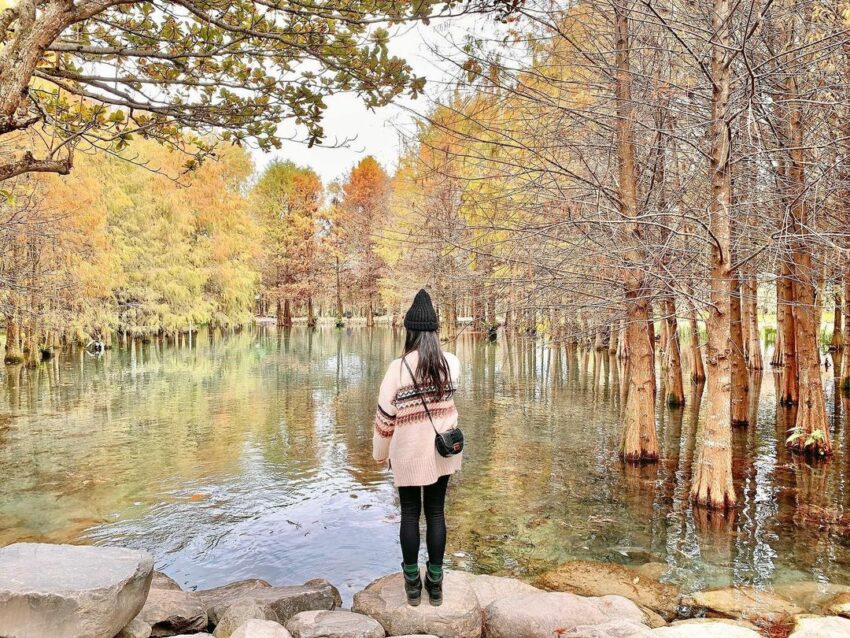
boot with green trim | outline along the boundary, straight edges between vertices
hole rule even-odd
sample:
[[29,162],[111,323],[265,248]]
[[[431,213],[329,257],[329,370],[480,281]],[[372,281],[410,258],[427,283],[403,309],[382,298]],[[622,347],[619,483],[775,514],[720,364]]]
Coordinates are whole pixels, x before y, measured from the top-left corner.
[[406,565],[402,562],[402,567],[405,584],[405,592],[407,597],[407,601],[410,606],[417,606],[421,603],[422,587],[422,580],[420,576],[418,565]]
[[443,570],[441,565],[433,565],[429,562],[427,566],[425,578],[425,587],[428,592],[430,604],[433,606],[441,606],[443,599]]

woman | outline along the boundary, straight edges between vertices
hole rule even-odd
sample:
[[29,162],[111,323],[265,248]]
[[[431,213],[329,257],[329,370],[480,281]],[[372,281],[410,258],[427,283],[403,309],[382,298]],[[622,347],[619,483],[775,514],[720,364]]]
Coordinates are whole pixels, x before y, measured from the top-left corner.
[[461,454],[443,458],[435,448],[435,429],[441,433],[456,426],[458,417],[452,396],[459,377],[459,362],[454,355],[442,352],[437,334],[438,326],[437,316],[427,292],[420,289],[405,317],[406,338],[403,356],[390,364],[380,388],[373,440],[373,457],[382,464],[389,460],[401,503],[400,539],[403,557],[402,566],[408,603],[415,606],[420,603],[423,584],[419,574],[418,558],[420,543],[419,520],[423,502],[427,527],[426,540],[428,555],[425,583],[431,605],[438,606],[442,603],[443,561],[446,539],[444,508],[446,490],[450,475],[459,469],[462,461]]

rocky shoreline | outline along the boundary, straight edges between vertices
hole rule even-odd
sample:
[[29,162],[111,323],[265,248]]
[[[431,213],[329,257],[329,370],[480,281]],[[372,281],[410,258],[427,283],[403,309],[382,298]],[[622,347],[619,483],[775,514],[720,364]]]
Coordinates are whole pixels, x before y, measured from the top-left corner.
[[834,638],[850,636],[850,586],[806,582],[783,586],[770,593],[747,588],[728,588],[685,594],[658,579],[664,565],[650,564],[635,569],[612,563],[572,560],[543,575],[534,585],[516,579],[449,571],[445,576],[445,603],[440,607],[406,605],[400,573],[383,576],[355,595],[351,610],[344,610],[339,592],[327,579],[315,579],[299,585],[276,586],[259,579],[243,580],[208,590],[186,591],[165,574],[155,571],[150,554],[121,548],[20,543],[0,549],[0,638],[155,638],[172,636],[212,638],[382,638],[386,636],[428,638],[747,638],[786,636],[793,638]]

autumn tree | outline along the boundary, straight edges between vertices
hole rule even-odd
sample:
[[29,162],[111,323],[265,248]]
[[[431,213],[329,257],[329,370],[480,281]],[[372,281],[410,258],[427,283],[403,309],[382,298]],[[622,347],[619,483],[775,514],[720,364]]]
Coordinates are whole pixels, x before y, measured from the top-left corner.
[[390,189],[390,178],[375,158],[367,155],[350,172],[342,186],[342,197],[340,203],[341,218],[339,223],[346,228],[350,238],[349,249],[354,252],[356,261],[353,271],[353,276],[361,298],[365,300],[367,326],[373,326],[375,310],[380,304],[378,284],[386,265],[376,249],[376,244],[387,217]]
[[274,161],[264,171],[251,192],[254,208],[262,226],[263,244],[262,272],[265,294],[271,297],[276,305],[277,322],[279,326],[291,326],[293,320],[292,303],[306,303],[308,310],[308,323],[315,324],[313,303],[317,250],[317,214],[322,203],[323,189],[320,179],[312,170],[293,163]]
[[[301,136],[309,145],[323,141],[322,117],[326,96],[341,91],[356,93],[368,107],[382,106],[404,91],[415,96],[423,89],[424,78],[414,76],[408,63],[388,53],[389,32],[381,24],[455,14],[463,11],[510,12],[516,3],[508,0],[469,2],[424,0],[416,3],[371,0],[267,3],[247,0],[225,3],[170,0],[157,6],[142,0],[23,0],[0,13],[0,145],[14,137],[22,147],[0,160],[0,181],[28,172],[70,172],[75,148],[120,151],[135,137],[150,138],[190,154],[186,167],[193,167],[211,151],[211,132],[232,143],[252,139],[264,150],[280,146],[279,121],[290,120],[301,126]],[[185,129],[194,132],[187,140]]]

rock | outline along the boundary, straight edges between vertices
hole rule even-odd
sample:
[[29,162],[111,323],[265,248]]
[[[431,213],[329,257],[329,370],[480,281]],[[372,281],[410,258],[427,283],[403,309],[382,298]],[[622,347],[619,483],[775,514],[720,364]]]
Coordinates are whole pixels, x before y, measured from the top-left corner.
[[616,626],[618,636],[647,636],[648,627],[642,624],[643,613],[633,602],[620,596],[584,597],[565,592],[538,592],[508,596],[495,601],[485,611],[485,632],[488,638],[550,638],[558,632],[565,636],[576,635],[604,636]]
[[412,607],[407,604],[401,573],[389,575],[372,582],[362,591],[355,594],[352,611],[372,617],[379,622],[390,636],[420,633],[432,634],[440,638],[479,638],[481,634],[481,610],[476,596],[470,585],[455,572],[444,572],[444,603],[439,607],[431,606],[427,599],[427,593],[423,593],[423,603],[417,607]]
[[693,593],[682,598],[683,605],[706,611],[709,616],[714,616],[755,621],[778,622],[803,613],[804,610],[790,602],[774,594],[759,591],[749,587],[724,588]]
[[775,594],[795,604],[811,613],[818,614],[826,612],[824,604],[841,594],[850,593],[850,586],[812,581],[802,581],[783,584],[775,586],[773,590]]
[[676,622],[667,627],[655,629],[652,633],[653,638],[762,638],[753,626],[746,626],[747,624],[724,619],[706,619],[702,618]]
[[380,623],[369,617],[361,614],[339,610],[337,611],[311,611],[301,612],[292,617],[286,624],[286,629],[292,634],[293,638],[384,638],[386,634]]
[[679,620],[674,622],[669,626],[696,625],[710,626],[717,625],[721,625],[734,626],[751,630],[752,631],[759,632],[759,627],[747,621],[722,618],[690,618],[692,619]]
[[217,625],[221,614],[234,602],[242,598],[244,594],[260,589],[270,588],[271,586],[267,581],[260,579],[246,579],[208,590],[200,590],[193,593],[202,601],[206,608],[210,624]]
[[497,599],[517,593],[532,593],[542,591],[526,582],[511,578],[486,575],[476,575],[465,572],[453,572],[460,579],[466,582],[472,589],[478,600],[480,608],[484,609]]
[[144,606],[139,614],[139,619],[152,627],[151,637],[172,636],[179,633],[190,633],[206,630],[208,623],[208,619],[205,607],[202,601],[194,593],[170,589],[152,589],[149,594]]
[[214,638],[213,634],[205,633],[195,633],[191,634],[182,634],[175,636],[169,638]]
[[668,624],[665,618],[648,608],[638,605],[644,616],[643,623],[651,628],[657,628],[666,626]]
[[242,599],[230,605],[221,617],[213,633],[216,638],[230,638],[235,631],[246,622],[253,619],[266,620],[275,620],[276,617],[267,606],[250,599]]
[[154,571],[153,574],[153,578],[151,584],[151,589],[159,589],[182,590],[182,587],[174,580],[162,572]]
[[232,638],[292,638],[291,634],[281,625],[276,622],[267,620],[251,619],[242,625],[232,634]]
[[651,628],[628,621],[613,620],[599,625],[578,625],[572,630],[561,634],[558,638],[653,638],[653,634]]
[[850,593],[841,593],[834,597],[823,603],[822,607],[824,614],[832,616],[841,616],[846,618],[850,618]]
[[147,552],[111,547],[83,546],[19,543],[0,548],[0,635],[21,638],[112,638],[136,616],[144,604],[150,584],[154,561]]
[[794,631],[790,634],[789,638],[847,638],[850,634],[850,619],[834,616],[823,617],[804,615],[800,615],[795,620],[795,624]]
[[137,618],[135,618],[117,634],[116,638],[149,638],[151,634],[151,626]]
[[221,587],[216,593],[211,594],[214,590],[198,593],[202,599],[213,603],[207,607],[210,624],[217,625],[226,611],[232,604],[242,601],[250,601],[265,607],[267,619],[284,624],[293,616],[301,611],[324,610],[328,611],[341,607],[341,598],[337,589],[324,579],[316,579],[299,586],[286,586],[276,587],[257,585],[251,585],[251,581],[243,581],[239,587],[233,587],[225,593]]
[[641,574],[635,570],[620,564],[589,561],[570,561],[542,575],[537,583],[541,588],[552,591],[568,592],[587,597],[611,595],[618,595],[629,599],[641,606],[653,611],[669,621],[676,617],[679,592],[678,588]]

